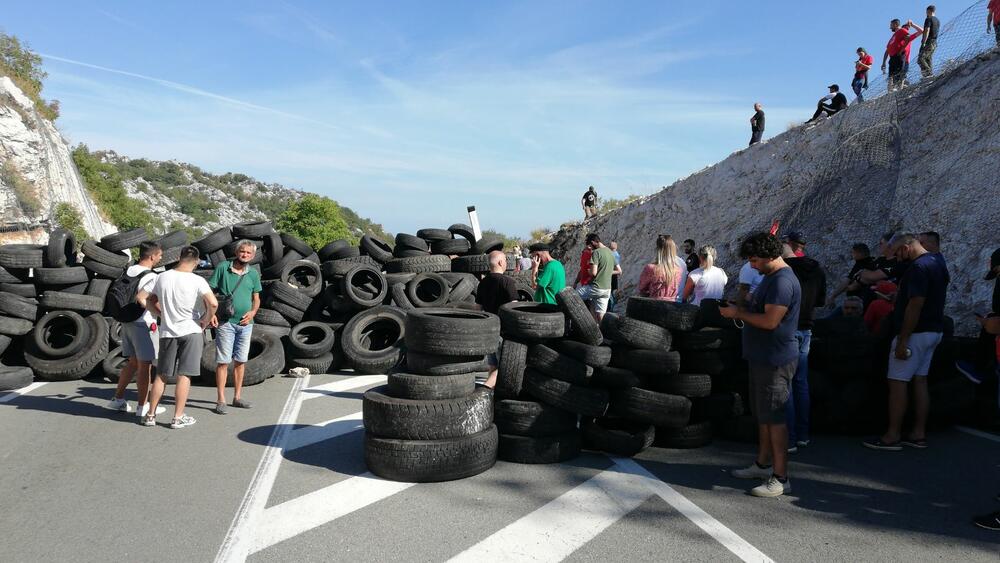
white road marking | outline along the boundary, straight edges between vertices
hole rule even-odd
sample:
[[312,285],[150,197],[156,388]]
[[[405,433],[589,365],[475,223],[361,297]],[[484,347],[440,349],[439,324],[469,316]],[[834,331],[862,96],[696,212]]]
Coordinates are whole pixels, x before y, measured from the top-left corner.
[[305,426],[291,431],[286,440],[283,449],[289,451],[363,429],[361,411],[314,425]]
[[592,478],[497,532],[451,559],[452,563],[492,561],[556,562],[561,561],[640,505],[653,494],[644,477],[627,472],[603,471]]
[[257,552],[337,519],[409,488],[415,484],[382,480],[367,472],[361,475],[356,476],[308,494],[266,509],[252,541],[251,553]]
[[353,389],[375,385],[380,385],[386,382],[386,375],[363,375],[361,376],[353,376],[348,378],[317,386],[304,389],[302,392],[304,396],[302,400],[307,400]]
[[979,430],[963,426],[958,425],[954,427],[958,430],[968,434],[982,438],[996,442],[1000,442],[1000,436]]
[[5,392],[0,397],[0,403],[4,403],[26,394],[46,384],[48,382],[34,382],[22,388]]
[[252,479],[250,485],[232,522],[229,530],[215,558],[216,563],[244,562],[249,553],[251,536],[257,531],[259,518],[265,507],[278,472],[282,456],[283,445],[291,431],[290,426],[297,418],[303,399],[302,389],[309,383],[310,375],[296,380],[277,422],[276,429],[272,434]]
[[713,517],[651,473],[631,458],[612,458],[617,470],[645,478],[643,482],[651,492],[656,494],[735,555],[745,562],[772,562],[774,561]]

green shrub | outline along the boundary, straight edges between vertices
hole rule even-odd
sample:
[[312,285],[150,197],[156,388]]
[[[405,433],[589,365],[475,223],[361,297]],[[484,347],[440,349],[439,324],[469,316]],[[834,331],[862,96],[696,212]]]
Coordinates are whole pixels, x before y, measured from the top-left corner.
[[60,202],[55,207],[53,211],[53,219],[56,225],[72,232],[78,244],[82,244],[82,242],[91,238],[83,225],[82,217],[78,208],[72,204],[67,202]]
[[112,164],[102,162],[82,144],[73,149],[73,159],[88,191],[102,213],[110,223],[123,230],[144,227],[150,232],[160,232],[163,223],[152,216],[140,201],[130,198],[124,188],[122,176]]
[[350,231],[342,215],[342,210],[336,202],[328,198],[314,194],[306,194],[301,198],[288,204],[287,208],[280,214],[274,222],[276,230],[294,235],[309,244],[312,248],[317,249],[332,241],[340,239],[346,239],[356,244],[358,240]]
[[635,194],[631,194],[622,199],[608,198],[603,200],[599,208],[599,213],[605,213],[620,208],[624,207],[629,204],[642,198],[642,196]]
[[32,100],[39,114],[50,120],[55,120],[59,115],[59,105],[57,101],[47,102],[41,96],[43,82],[47,75],[42,69],[42,57],[29,49],[27,45],[22,44],[17,37],[0,32],[0,73],[9,77],[22,92]]

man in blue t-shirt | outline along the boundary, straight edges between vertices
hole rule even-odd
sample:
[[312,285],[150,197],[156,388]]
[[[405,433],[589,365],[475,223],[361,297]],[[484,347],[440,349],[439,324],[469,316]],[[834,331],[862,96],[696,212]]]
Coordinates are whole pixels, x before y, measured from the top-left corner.
[[[927,377],[935,349],[942,340],[944,329],[944,309],[950,276],[943,257],[938,253],[930,252],[922,246],[915,234],[904,234],[895,236],[891,244],[898,260],[909,264],[900,282],[892,319],[894,337],[890,351],[888,374],[889,386],[888,415],[888,427],[883,436],[862,442],[866,447],[877,450],[898,451],[904,446],[920,449],[926,448],[926,424],[929,408]],[[902,426],[908,403],[908,388],[911,380],[913,384],[914,404],[914,421],[911,433],[907,436],[902,436]]]
[[766,232],[751,236],[741,244],[740,255],[764,276],[745,309],[733,306],[720,306],[721,315],[743,324],[743,354],[749,365],[750,393],[749,402],[758,424],[759,444],[757,460],[747,468],[732,471],[733,477],[764,480],[763,484],[752,489],[750,494],[760,497],[775,497],[791,491],[787,471],[788,437],[786,422],[786,410],[790,384],[799,360],[799,348],[796,332],[798,327],[801,293],[799,281],[782,257],[782,243],[776,236]]

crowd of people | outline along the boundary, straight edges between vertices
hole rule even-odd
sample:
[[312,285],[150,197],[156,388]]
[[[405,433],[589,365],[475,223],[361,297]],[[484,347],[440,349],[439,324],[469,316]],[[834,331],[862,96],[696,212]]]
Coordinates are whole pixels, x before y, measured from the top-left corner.
[[[913,20],[894,19],[889,22],[890,38],[885,48],[880,68],[882,74],[887,74],[887,89],[891,92],[906,86],[913,44],[919,37],[920,41],[917,63],[924,79],[934,74],[934,55],[937,48],[941,25],[934,5],[928,5],[925,11],[924,26],[917,25]],[[874,66],[874,57],[862,46],[856,50],[857,58],[854,62],[854,72],[851,87],[856,97],[856,103],[865,102],[864,92],[869,86],[869,72]],[[828,86],[829,92],[818,101],[816,111],[806,123],[814,123],[824,115],[832,116],[848,107],[848,99],[837,84],[832,84]],[[754,105],[754,115],[750,118],[751,128],[750,146],[762,141],[765,122],[765,114],[761,103],[757,101]],[[1000,48],[1000,0],[990,0],[987,6],[986,33],[995,33],[997,44]]]
[[[214,412],[224,416],[229,407],[249,409],[252,404],[241,396],[245,364],[248,360],[254,317],[260,307],[261,280],[259,272],[248,265],[257,252],[256,243],[245,239],[237,244],[234,258],[219,263],[209,281],[193,272],[202,261],[198,249],[192,246],[182,247],[177,267],[158,274],[152,270],[164,254],[159,244],[149,241],[140,244],[138,262],[128,268],[123,276],[114,282],[108,294],[124,296],[123,304],[116,316],[122,323],[122,352],[127,361],[120,373],[114,397],[108,401],[106,408],[123,412],[133,412],[133,408],[124,397],[127,386],[135,379],[139,399],[134,411],[143,426],[155,426],[157,415],[166,411],[159,405],[168,379],[176,378],[175,411],[169,427],[177,429],[196,424],[196,419],[185,412],[191,377],[199,376],[204,343],[203,333],[209,326],[216,329],[215,345],[217,400]],[[234,391],[232,402],[227,402],[225,391],[232,363]],[[154,364],[157,377],[151,377]]]

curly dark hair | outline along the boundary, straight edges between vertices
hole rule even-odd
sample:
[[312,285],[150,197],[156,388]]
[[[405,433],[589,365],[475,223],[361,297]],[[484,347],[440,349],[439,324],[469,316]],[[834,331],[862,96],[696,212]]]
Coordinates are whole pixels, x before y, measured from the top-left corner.
[[740,254],[741,258],[746,259],[753,257],[770,259],[774,259],[782,256],[783,250],[782,243],[778,237],[767,232],[762,232],[750,236],[741,243],[740,250]]

